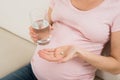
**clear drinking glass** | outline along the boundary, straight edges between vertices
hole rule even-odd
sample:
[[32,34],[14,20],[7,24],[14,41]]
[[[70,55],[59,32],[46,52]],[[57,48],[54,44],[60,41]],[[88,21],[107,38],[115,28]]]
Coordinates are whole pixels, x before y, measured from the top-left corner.
[[31,18],[32,27],[34,30],[39,36],[38,35],[39,38],[37,42],[39,45],[45,45],[49,43],[50,41],[51,36],[50,32],[51,30],[50,29],[50,25],[48,21],[47,20],[46,11],[42,11],[38,9],[34,9],[36,10],[32,10],[30,13],[30,20]]

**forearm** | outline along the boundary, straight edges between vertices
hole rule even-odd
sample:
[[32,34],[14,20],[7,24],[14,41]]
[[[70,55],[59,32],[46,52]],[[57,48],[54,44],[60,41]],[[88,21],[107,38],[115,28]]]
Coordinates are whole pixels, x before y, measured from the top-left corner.
[[120,67],[119,69],[120,64],[117,60],[112,57],[107,57],[103,56],[88,52],[84,50],[82,51],[78,49],[77,51],[79,58],[81,58],[89,63],[99,69],[102,70],[110,72],[114,74],[116,74],[120,73]]

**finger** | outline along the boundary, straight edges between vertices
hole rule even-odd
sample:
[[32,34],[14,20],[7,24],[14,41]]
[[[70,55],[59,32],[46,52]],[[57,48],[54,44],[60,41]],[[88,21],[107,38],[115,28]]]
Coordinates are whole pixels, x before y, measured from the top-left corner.
[[33,28],[32,27],[31,25],[29,28],[30,33],[29,31],[29,33],[32,40],[36,43],[38,40],[38,34],[34,32]]
[[36,35],[32,35],[34,34],[30,33],[30,36],[33,41],[37,41],[38,40],[38,36]]
[[38,55],[40,56],[40,57],[50,62],[57,62],[58,59],[53,56],[54,55],[49,55],[42,53]]
[[50,62],[52,61],[49,56],[42,53],[38,55],[40,56],[40,57]]
[[38,40],[39,39],[34,38],[30,38],[36,43]]
[[38,38],[38,34],[30,33],[29,33],[31,37],[36,38]]
[[35,29],[32,28],[32,26],[29,27],[29,32],[33,34],[37,34],[35,30]]
[[38,40],[38,36],[31,33],[30,34],[30,35],[33,41],[34,41]]
[[37,35],[38,34],[34,29],[30,27],[29,32],[30,34]]
[[44,50],[40,50],[39,53],[40,54],[45,54],[50,55],[51,53],[43,49]]
[[30,31],[34,31],[34,30],[31,25],[29,28]]
[[55,49],[51,48],[53,49],[43,49],[46,51],[51,52],[55,52]]
[[[54,56],[54,52],[49,52],[49,53],[44,50],[41,50],[39,51],[39,55],[42,55],[42,57],[44,57],[44,59],[50,60],[49,61],[53,61],[56,62],[62,58],[64,58],[61,56],[56,57]],[[44,55],[44,56],[43,56]],[[47,57],[48,56],[48,57]]]
[[35,42],[39,39],[38,38],[37,36],[30,36],[33,41]]

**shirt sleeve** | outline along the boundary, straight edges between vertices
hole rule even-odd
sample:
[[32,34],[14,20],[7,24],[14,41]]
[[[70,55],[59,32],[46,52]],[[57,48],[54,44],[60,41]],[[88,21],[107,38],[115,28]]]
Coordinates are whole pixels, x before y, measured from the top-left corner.
[[112,27],[111,28],[111,32],[113,32],[120,31],[120,14],[118,15],[117,15],[113,21]]
[[52,8],[52,10],[55,4],[55,0],[50,0],[50,8]]

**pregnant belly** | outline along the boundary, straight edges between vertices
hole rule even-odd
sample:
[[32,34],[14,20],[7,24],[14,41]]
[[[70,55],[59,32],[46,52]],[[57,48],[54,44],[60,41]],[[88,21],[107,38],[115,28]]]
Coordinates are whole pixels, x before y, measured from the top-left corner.
[[80,42],[75,40],[80,40],[82,39],[78,33],[67,27],[63,25],[57,24],[54,29],[52,33],[52,37],[51,41],[48,45],[42,46],[39,45],[36,49],[35,53],[31,61],[33,71],[35,75],[38,79],[39,80],[93,80],[95,71],[97,70],[89,64],[82,60],[76,58],[69,61],[65,63],[58,63],[60,64],[53,62],[49,62],[40,58],[37,52],[41,49],[48,48],[54,48],[60,46],[72,44],[78,44],[76,43]]
[[33,57],[31,62],[33,71],[35,75],[38,79],[39,80],[93,80],[95,71],[96,69],[92,67],[92,66],[85,62],[81,60],[76,59],[78,58],[74,59],[73,59],[65,63],[58,63],[60,64],[53,62],[49,62],[45,60],[44,60],[41,58],[40,58],[36,53]]

